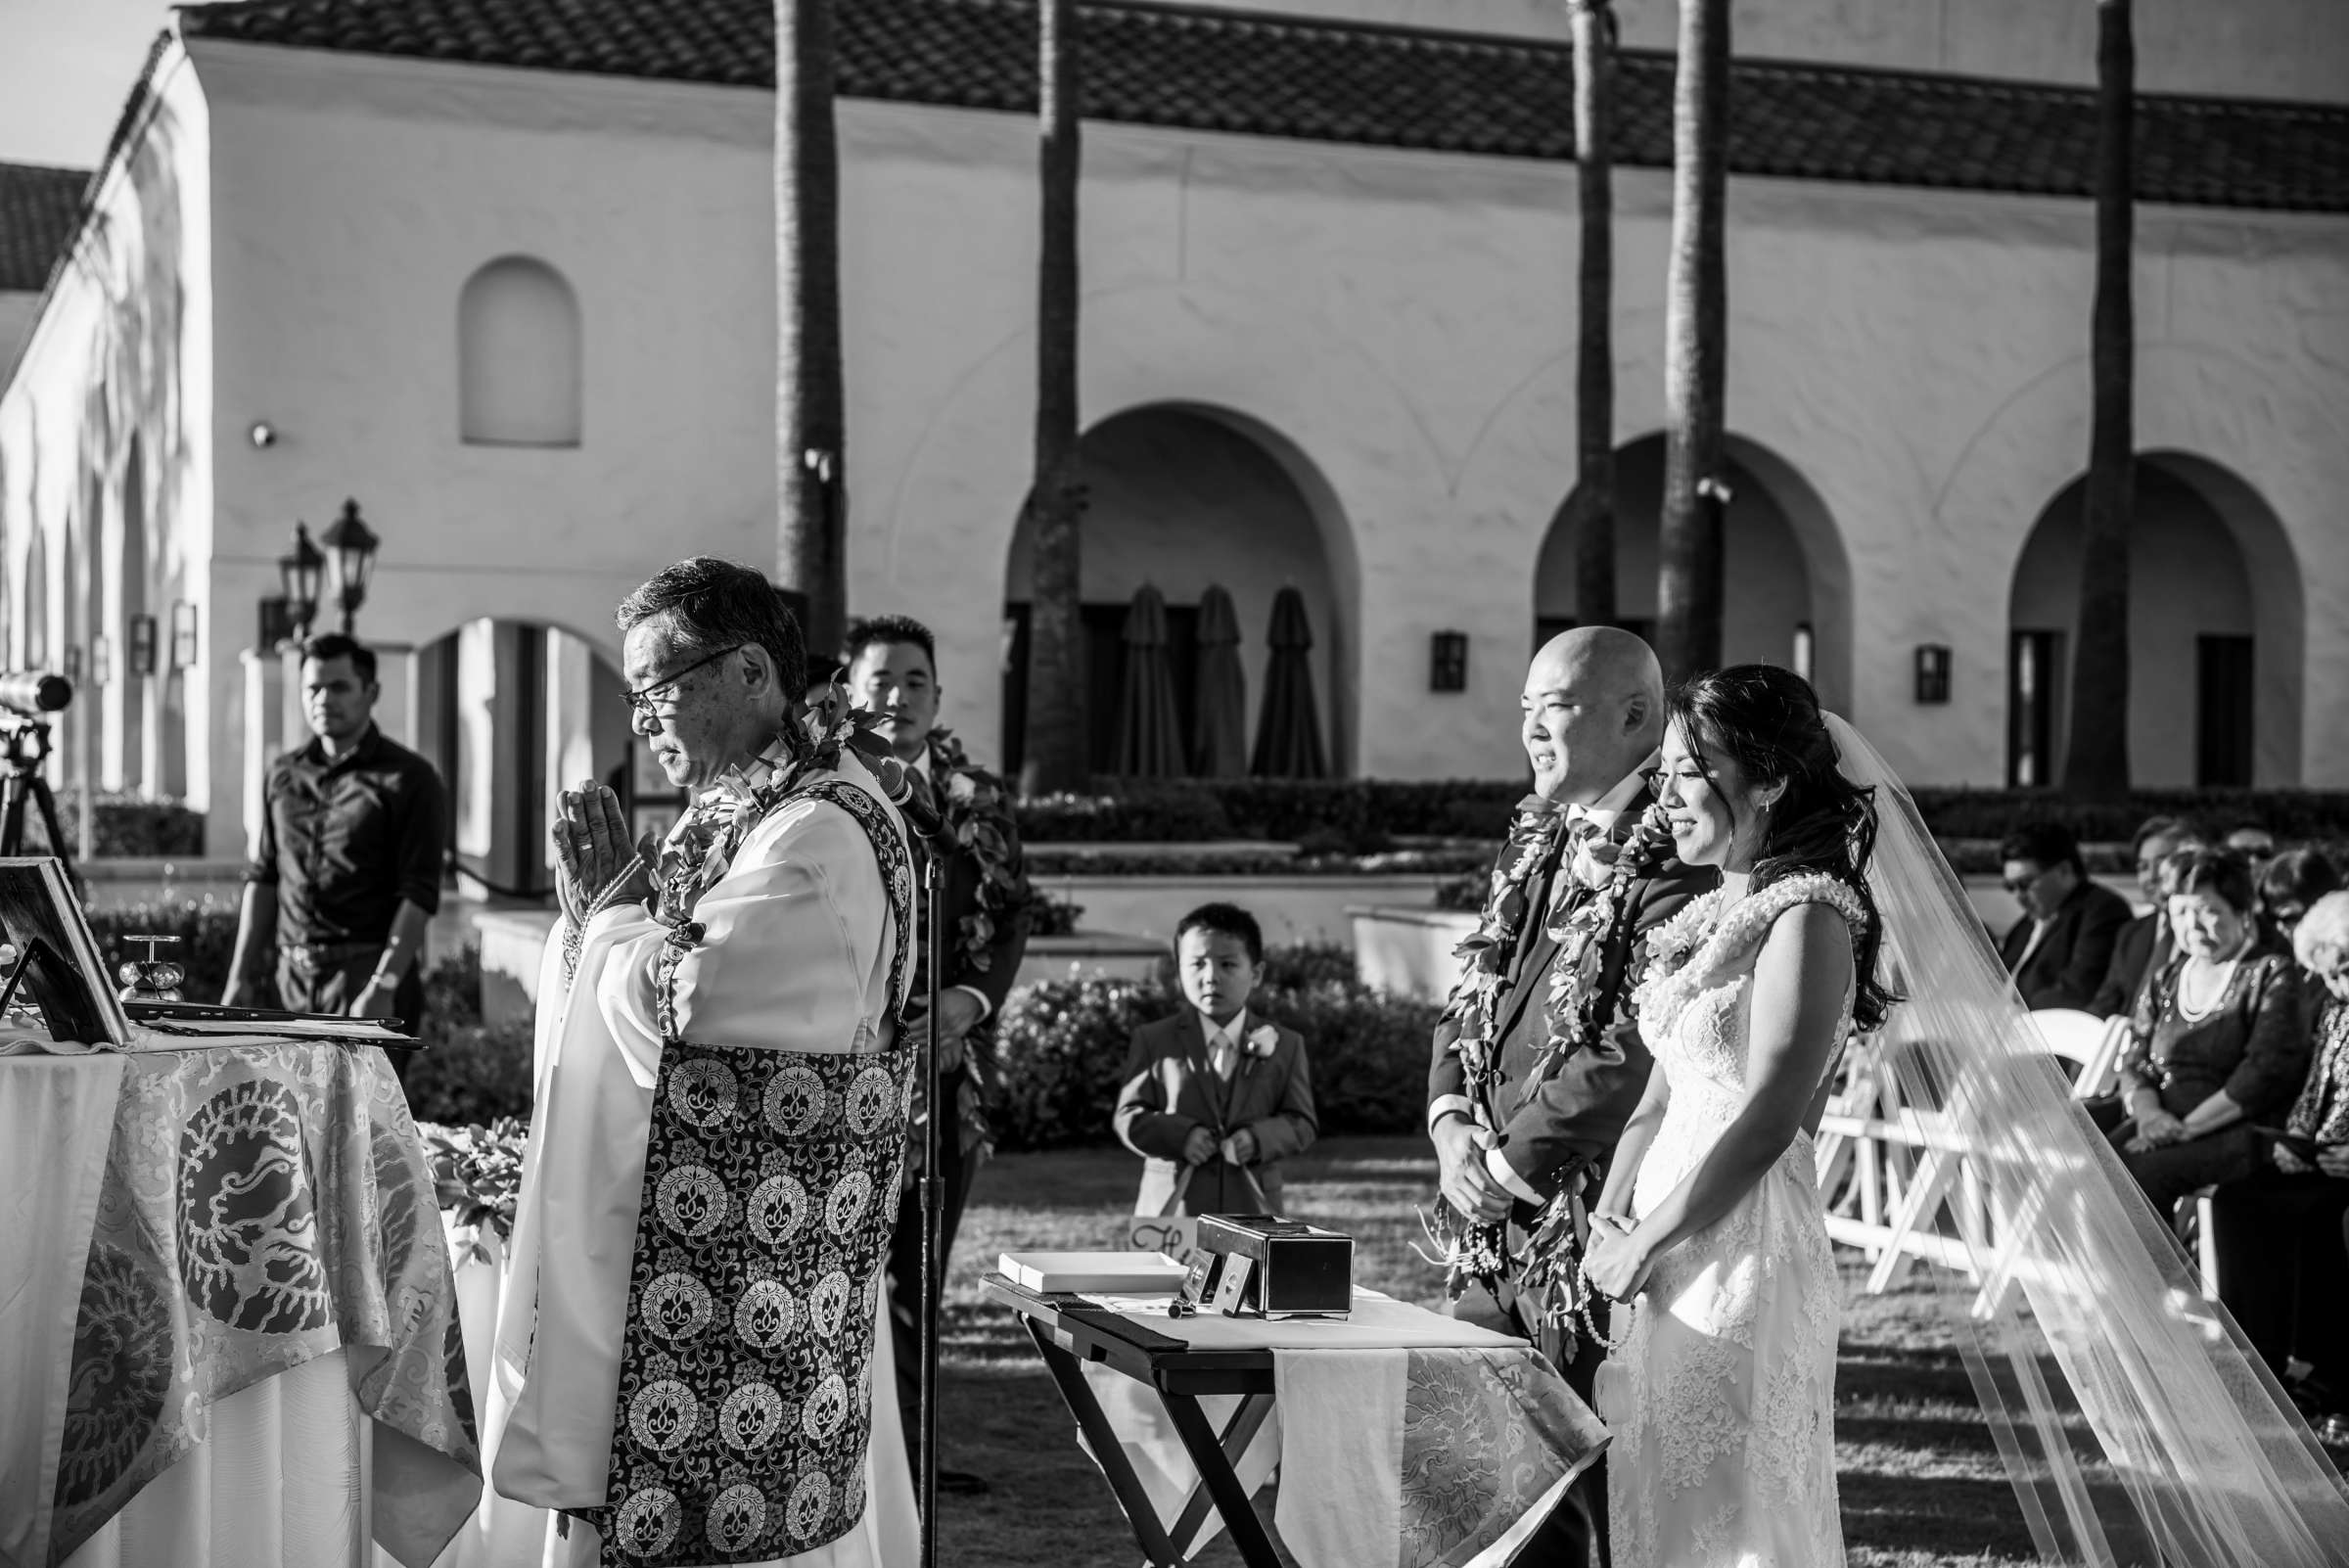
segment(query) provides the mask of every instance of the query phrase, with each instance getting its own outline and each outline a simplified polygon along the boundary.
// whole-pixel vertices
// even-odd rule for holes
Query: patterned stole
[[[883,1262],[895,1221],[916,1052],[800,1052],[696,1043],[666,1039],[655,1093],[624,1327],[606,1504],[577,1512],[599,1532],[605,1568],[756,1561],[811,1551],[845,1536],[863,1516],[871,1415],[874,1334]],[[889,982],[894,1010],[903,1005],[914,925],[910,859],[881,807],[861,789],[827,782],[806,792],[844,807],[864,829],[878,859],[898,930]]]

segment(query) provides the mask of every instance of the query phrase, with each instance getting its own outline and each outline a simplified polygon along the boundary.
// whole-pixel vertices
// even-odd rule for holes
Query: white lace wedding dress
[[[1658,1259],[1635,1311],[1628,1344],[1610,1357],[1597,1390],[1600,1412],[1614,1433],[1606,1464],[1615,1568],[1817,1568],[1845,1562],[1833,1459],[1833,1387],[1841,1294],[1815,1176],[1812,1137],[1802,1133],[1732,1211]],[[1737,1114],[1744,1086],[1754,962],[1773,919],[1800,902],[1827,902],[1858,930],[1863,906],[1848,886],[1825,876],[1805,874],[1730,901],[1723,891],[1696,901],[1655,934],[1656,964],[1636,999],[1642,1032],[1672,1088],[1667,1113],[1635,1180],[1634,1212],[1649,1212],[1689,1174]],[[1853,996],[1846,992],[1840,1027],[1848,1027]]]

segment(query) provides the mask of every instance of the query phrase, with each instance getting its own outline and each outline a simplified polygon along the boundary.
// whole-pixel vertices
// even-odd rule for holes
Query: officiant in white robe
[[[811,1170],[823,1107],[868,1133],[889,1113],[902,1126],[902,1082],[876,1065],[903,1060],[889,1050],[911,971],[911,873],[885,761],[869,766],[835,731],[828,748],[805,733],[798,628],[761,576],[703,557],[664,572],[620,609],[635,730],[694,803],[668,840],[631,860],[617,801],[594,785],[568,796],[555,830],[567,917],[550,945],[540,986],[532,1134],[513,1232],[513,1276],[500,1316],[494,1373],[511,1409],[494,1445],[492,1483],[500,1496],[586,1516],[549,1546],[549,1560],[592,1563],[607,1528],[657,1561],[679,1562],[689,1541],[732,1562],[746,1544],[825,1535],[834,1540],[768,1559],[799,1568],[901,1568],[917,1554],[915,1503],[892,1390],[890,1335],[881,1325],[876,1235],[885,1248],[898,1158],[851,1149],[851,1167]],[[853,1442],[868,1410],[864,1456],[842,1482],[803,1475],[797,1491],[757,1489],[724,1466],[806,1438]],[[615,1436],[654,1461],[686,1453],[696,1420],[718,1468],[700,1500],[672,1476],[623,1474]],[[808,1381],[749,1381],[756,1357],[793,1329],[823,1341]],[[730,1285],[678,1264],[677,1242],[726,1248]],[[801,1278],[780,1258],[778,1234],[800,1228],[827,1249]],[[684,1135],[677,1164],[654,1147],[656,1214],[643,1214],[649,1148],[671,1126]],[[636,1387],[626,1431],[620,1428],[621,1394]]]

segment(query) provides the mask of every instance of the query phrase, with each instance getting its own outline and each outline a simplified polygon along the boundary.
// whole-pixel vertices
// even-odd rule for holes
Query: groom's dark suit
[[[1553,898],[1564,898],[1569,908],[1601,895],[1574,880],[1563,863],[1573,836],[1561,830],[1556,853],[1537,872],[1529,914],[1497,1016],[1501,1080],[1486,1110],[1498,1133],[1497,1152],[1518,1182],[1547,1200],[1588,1171],[1587,1196],[1594,1198],[1621,1133],[1644,1092],[1652,1062],[1629,1004],[1626,971],[1640,938],[1718,883],[1719,872],[1669,859],[1633,884],[1626,931],[1583,956],[1585,983],[1618,990],[1614,1021],[1593,1045],[1543,1067],[1550,1031],[1544,1007],[1560,945],[1548,934]],[[1604,1563],[1605,1482],[1602,1463],[1586,1471],[1519,1560],[1531,1564],[1597,1568]],[[1505,1284],[1498,1294],[1477,1287],[1453,1306],[1455,1315],[1531,1338],[1556,1361],[1563,1338],[1554,1327],[1530,1323],[1518,1313],[1515,1289]],[[1431,1124],[1449,1098],[1467,1099],[1464,1074],[1456,1052],[1440,1042],[1434,1050],[1429,1083]],[[1588,1403],[1604,1351],[1586,1340],[1559,1369]],[[1642,786],[1606,832],[1618,846],[1625,844],[1654,797]],[[1539,1210],[1520,1196],[1508,1221],[1511,1250],[1520,1246]]]

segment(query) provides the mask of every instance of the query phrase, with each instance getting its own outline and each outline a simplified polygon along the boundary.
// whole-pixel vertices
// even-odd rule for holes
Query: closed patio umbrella
[[[1256,776],[1314,779],[1326,777],[1328,770],[1313,693],[1310,657],[1313,639],[1303,597],[1294,586],[1281,588],[1273,603],[1268,637],[1269,656],[1252,767]]]
[[[1246,685],[1238,651],[1241,635],[1236,610],[1228,593],[1219,585],[1210,585],[1201,598],[1197,627],[1196,703],[1190,758],[1195,775],[1205,778],[1245,776],[1248,765],[1245,726]]]
[[[1123,627],[1124,661],[1121,707],[1118,715],[1115,771],[1124,777],[1177,778],[1186,774],[1168,648],[1167,617],[1163,597],[1154,586],[1145,585],[1135,594]]]

